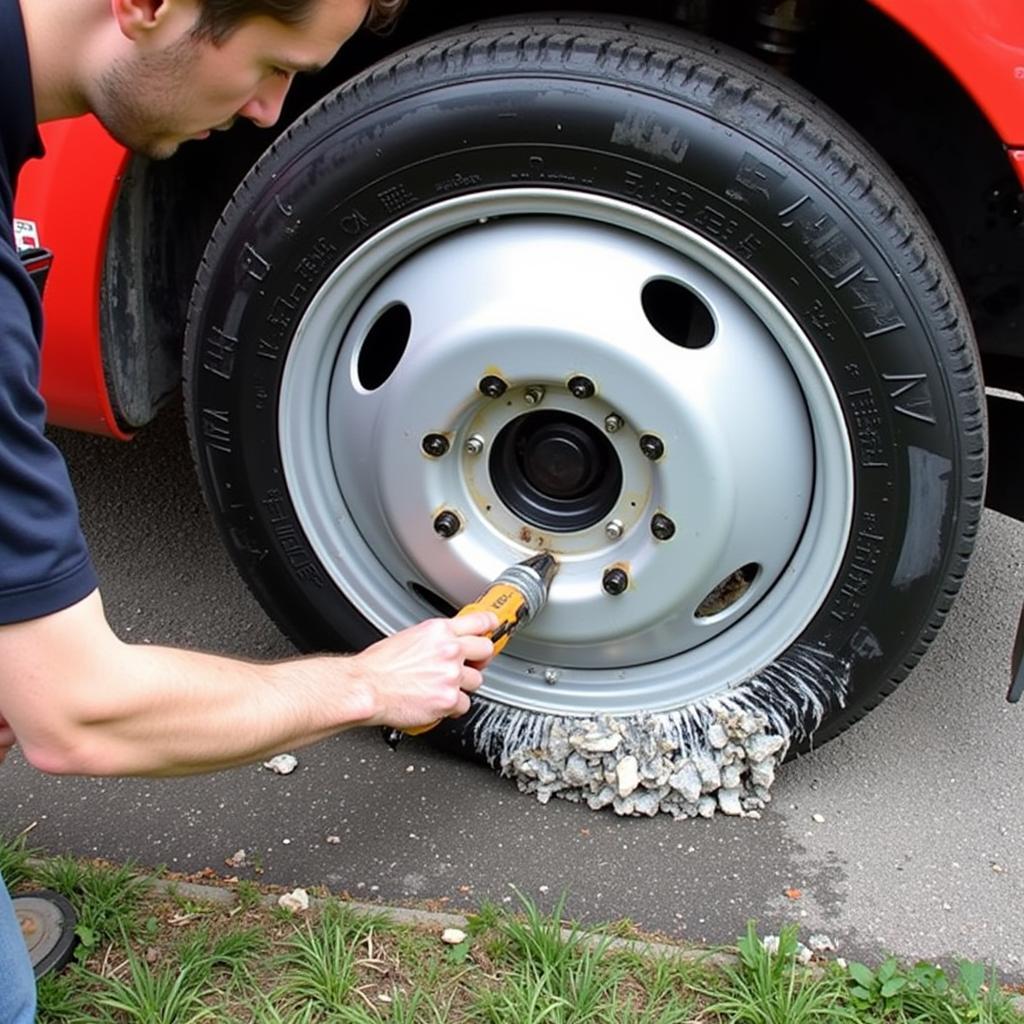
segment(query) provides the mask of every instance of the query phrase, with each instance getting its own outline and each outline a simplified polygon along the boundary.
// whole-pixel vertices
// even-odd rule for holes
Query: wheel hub
[[[622,468],[613,446],[593,424],[574,414],[548,411],[526,413],[510,422],[497,436],[491,454],[489,468],[495,491],[511,512],[532,525],[558,533],[584,530],[602,521],[616,504],[622,488]]]

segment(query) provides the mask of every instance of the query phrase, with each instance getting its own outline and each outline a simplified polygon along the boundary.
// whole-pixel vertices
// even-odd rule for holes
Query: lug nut
[[[650,526],[654,538],[665,542],[673,537],[676,531],[676,527],[673,521],[668,517],[660,513],[653,515]]]
[[[603,588],[609,595],[616,596],[620,595],[627,589],[629,581],[628,576],[625,571],[620,568],[610,568],[605,571],[603,576],[602,583]]]
[[[449,510],[445,510],[438,514],[434,521],[433,528],[438,535],[445,539],[449,539],[457,534],[461,528],[461,521],[457,514]]]
[[[578,399],[590,399],[594,394],[596,389],[594,384],[589,378],[582,376],[574,376],[569,380],[567,385],[570,392]]]
[[[479,435],[473,435],[465,441],[465,450],[467,454],[474,455],[478,455],[483,451],[485,444],[483,437]]]
[[[556,685],[559,682],[560,674],[556,669],[549,668],[544,671],[544,679],[546,684],[552,686]]]
[[[623,532],[623,523],[619,520],[612,520],[607,523],[605,527],[605,534],[611,539],[617,539],[621,537]]]
[[[524,393],[524,401],[529,405],[537,405],[543,400],[545,393],[545,388],[539,386],[531,386],[526,389]]]
[[[620,430],[624,424],[622,417],[615,413],[611,413],[605,417],[604,425],[607,432],[614,433]]]
[[[449,449],[449,440],[441,434],[431,433],[425,436],[422,441],[422,448],[425,453],[433,457],[437,458],[446,454]]]
[[[481,393],[487,397],[494,399],[499,398],[504,394],[508,386],[504,380],[494,375],[487,375],[480,380],[478,386]]]
[[[659,460],[664,453],[664,443],[656,436],[652,434],[644,434],[640,439],[640,448],[643,454],[649,459],[653,461]]]

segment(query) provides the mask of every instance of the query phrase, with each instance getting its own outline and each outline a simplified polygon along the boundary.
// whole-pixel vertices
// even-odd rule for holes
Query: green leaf
[[[466,960],[469,952],[470,944],[468,939],[449,948],[447,955],[447,959],[454,964],[461,964]]]
[[[866,1002],[872,1001],[872,994],[869,990],[855,984],[850,990],[850,994],[856,999]]]
[[[898,965],[895,959],[889,958],[879,968],[877,974],[878,980],[883,983],[894,977],[896,973]]]
[[[907,978],[898,976],[891,978],[884,982],[881,988],[881,993],[882,997],[888,999],[895,995],[905,987],[907,983]]]
[[[875,977],[873,973],[869,968],[862,964],[857,962],[850,962],[848,966],[849,973],[857,983],[865,988],[869,989],[873,988],[875,981]]]
[[[984,982],[985,974],[985,969],[982,964],[966,960],[959,963],[959,974],[958,985],[965,996],[970,1000],[976,999]]]
[[[91,950],[96,944],[96,935],[94,930],[84,925],[79,924],[75,929],[75,934],[82,945]]]

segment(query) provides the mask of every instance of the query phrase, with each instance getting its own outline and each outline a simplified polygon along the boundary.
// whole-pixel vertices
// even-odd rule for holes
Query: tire
[[[984,424],[977,355],[965,309],[947,264],[911,199],[853,131],[795,87],[747,59],[663,28],[564,18],[532,24],[491,23],[435,39],[379,65],[325,98],[275,143],[239,187],[207,247],[192,300],[185,363],[190,426],[201,483],[236,565],[268,612],[303,649],[358,648],[413,621],[472,599],[501,567],[548,546],[565,557],[547,609],[492,667],[476,713],[453,726],[448,738],[528,775],[514,752],[549,735],[552,722],[672,722],[668,745],[700,747],[722,707],[759,711],[790,753],[835,736],[891,692],[932,641],[960,585],[978,525],[984,486]],[[458,515],[459,533],[444,540],[432,526],[442,508]],[[602,588],[606,571],[623,568],[629,589],[615,597]],[[653,536],[654,516],[668,517],[671,537]],[[571,378],[590,380],[594,395],[577,398]],[[508,386],[499,398],[485,397],[488,376]]]

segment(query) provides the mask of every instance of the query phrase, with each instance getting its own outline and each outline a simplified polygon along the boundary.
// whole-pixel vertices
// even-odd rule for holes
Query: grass
[[[951,975],[932,964],[905,966],[892,959],[875,966],[829,963],[809,969],[797,963],[797,928],[783,928],[777,953],[767,952],[752,923],[739,940],[730,966],[714,966],[709,958],[617,944],[610,933],[633,936],[637,929],[621,921],[598,933],[565,923],[565,897],[546,915],[522,895],[517,913],[485,903],[469,919],[464,943],[443,945],[437,933],[358,912],[332,897],[307,913],[293,915],[263,901],[265,889],[248,882],[233,883],[235,902],[227,905],[148,886],[130,867],[59,857],[35,861],[23,840],[0,842],[0,868],[16,887],[50,887],[66,894],[87,924],[75,963],[39,982],[39,1024],[356,1024],[841,1024],[1023,1024],[992,972],[966,961]]]

